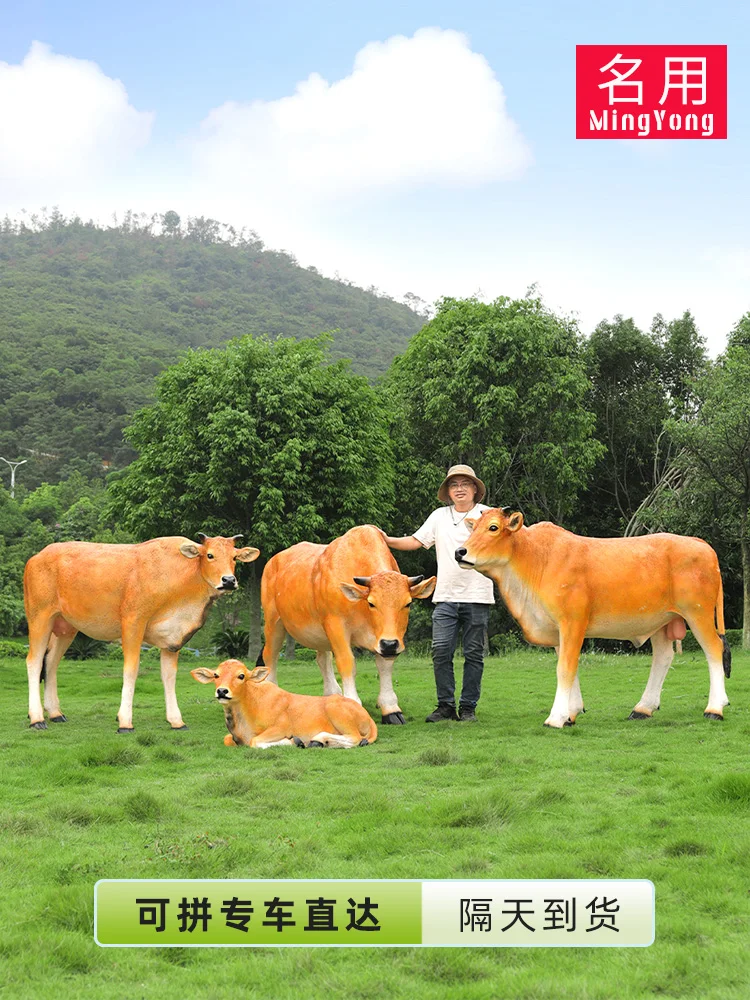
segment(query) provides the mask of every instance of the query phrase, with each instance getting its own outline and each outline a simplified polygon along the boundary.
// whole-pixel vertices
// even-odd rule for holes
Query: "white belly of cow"
[[[629,640],[638,640],[640,644],[677,616],[674,612],[664,612],[644,611],[640,614],[631,614],[626,617],[610,615],[604,610],[592,618],[586,631],[586,637]]]
[[[308,648],[320,651],[330,651],[331,647],[325,632],[321,625],[317,623],[311,623],[304,628],[287,629],[293,638],[302,645]]]

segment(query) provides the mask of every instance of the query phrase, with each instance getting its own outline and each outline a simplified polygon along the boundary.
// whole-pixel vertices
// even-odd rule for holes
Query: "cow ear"
[[[470,532],[474,530],[478,519],[464,518],[464,523],[468,528]]]
[[[524,522],[524,515],[520,512],[514,512],[509,518],[506,526],[510,532],[518,531],[522,526]]]
[[[260,556],[260,549],[250,546],[241,549],[235,550],[234,555],[235,560],[240,562],[247,563],[254,561]]]
[[[436,583],[436,577],[433,576],[409,588],[413,598],[424,599],[430,597],[434,590]]]
[[[257,667],[253,669],[249,676],[251,680],[258,683],[263,681],[270,675],[270,669],[264,666],[262,667]]]
[[[180,553],[186,557],[191,559],[200,556],[201,552],[199,546],[191,541],[187,543],[183,543],[180,547]]]
[[[212,683],[218,678],[218,674],[207,668],[196,668],[191,671],[191,674],[195,680],[203,684]]]
[[[366,598],[369,593],[369,587],[366,587],[355,584],[342,583],[340,586],[342,592],[350,601],[355,602]]]

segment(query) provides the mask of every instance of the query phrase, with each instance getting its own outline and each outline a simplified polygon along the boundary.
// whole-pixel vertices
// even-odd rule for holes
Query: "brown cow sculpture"
[[[404,650],[403,638],[408,623],[409,607],[413,599],[430,597],[437,578],[409,577],[401,574],[380,530],[370,525],[357,526],[327,545],[302,542],[273,556],[266,566],[260,585],[265,622],[265,644],[257,665],[269,666],[271,680],[276,683],[276,666],[286,632],[306,647],[317,650],[317,662],[323,677],[325,695],[342,693],[332,670],[332,653],[343,684],[343,694],[361,704],[355,685],[356,668],[352,646],[374,651],[380,679],[379,705],[385,724],[401,724],[405,722],[392,685],[394,658]]]
[[[456,550],[456,559],[462,567],[475,569],[496,581],[508,609],[521,626],[527,640],[533,644],[558,647],[557,692],[546,725],[557,728],[573,724],[583,707],[577,670],[580,651],[585,637],[629,639],[638,647],[651,638],[653,657],[649,678],[643,696],[630,715],[631,720],[649,717],[659,708],[662,685],[673,658],[673,640],[684,638],[686,621],[707,656],[711,681],[705,717],[722,720],[727,701],[724,680],[731,672],[731,653],[724,634],[723,589],[717,556],[712,548],[700,539],[663,533],[631,538],[592,538],[579,536],[546,521],[525,528],[522,514],[506,508],[486,510],[479,519],[467,522],[473,531],[463,547]]]
[[[201,533],[199,543],[182,536],[156,538],[139,544],[101,544],[75,541],[51,544],[29,560],[24,572],[24,599],[29,628],[29,651],[27,659],[30,727],[47,729],[40,694],[40,681],[45,680],[44,706],[51,722],[66,722],[58,701],[56,677],[58,664],[78,631],[98,640],[122,640],[124,667],[122,695],[118,718],[118,732],[132,732],[132,704],[143,641],[161,649],[161,673],[165,694],[167,720],[173,729],[186,729],[177,703],[175,685],[179,651],[204,623],[212,603],[224,593],[236,590],[235,561],[251,562],[260,555],[257,547],[235,548],[236,538],[208,537]]]
[[[293,694],[278,687],[268,679],[269,671],[265,666],[249,671],[241,661],[231,659],[223,662],[214,670],[199,667],[190,672],[199,683],[215,683],[216,698],[223,707],[228,734],[224,739],[225,746],[244,745],[262,749],[277,745],[320,746],[348,748],[368,745],[377,739],[377,726],[361,705],[339,694],[324,696],[309,696]]]

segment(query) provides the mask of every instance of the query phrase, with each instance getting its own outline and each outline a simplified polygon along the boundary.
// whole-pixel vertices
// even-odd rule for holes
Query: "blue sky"
[[[602,4],[380,3],[177,4],[156,2],[148,4],[30,3],[4,11],[0,50],[0,211],[35,210],[47,204],[105,219],[126,209],[206,215],[255,228],[269,245],[293,251],[300,261],[399,297],[411,291],[429,302],[442,294],[520,295],[535,282],[552,308],[578,315],[583,332],[619,311],[646,327],[657,310],[669,318],[691,308],[714,353],[720,350],[733,323],[750,308],[750,234],[746,174],[750,156],[750,16],[747,5],[633,3],[619,10]],[[729,137],[727,141],[663,142],[576,141],[574,130],[575,44],[729,44]]]

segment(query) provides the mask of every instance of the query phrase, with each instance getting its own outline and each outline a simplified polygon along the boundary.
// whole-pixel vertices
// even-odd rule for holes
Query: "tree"
[[[670,417],[679,419],[695,412],[696,404],[691,385],[706,363],[705,342],[698,332],[691,314],[687,312],[679,319],[667,323],[660,314],[656,316],[648,333],[641,331],[632,320],[617,316],[598,325],[586,344],[586,362],[591,385],[590,405],[596,414],[596,435],[607,448],[594,469],[591,483],[583,499],[586,515],[585,531],[595,535],[616,535],[625,531],[639,507],[661,481],[671,466],[673,455],[671,438],[663,434],[664,421]]]
[[[583,404],[588,385],[581,355],[580,337],[574,323],[551,313],[537,297],[514,300],[503,297],[488,305],[475,300],[442,299],[435,317],[413,338],[404,354],[395,360],[383,390],[392,414],[394,436],[399,461],[400,527],[413,531],[414,511],[429,511],[437,487],[451,463],[471,464],[486,483],[491,502],[522,507],[530,518],[545,518],[560,522],[575,511],[576,499],[602,449],[593,437],[594,416]]]
[[[620,534],[635,510],[653,486],[653,464],[659,435],[670,411],[662,379],[662,353],[656,340],[637,328],[633,321],[618,315],[613,320],[600,322],[586,344],[586,360],[591,386],[590,404],[596,415],[596,436],[607,447],[596,465],[584,500],[588,533],[603,536]]]
[[[377,396],[364,378],[352,374],[347,362],[326,363],[327,337],[298,342],[290,338],[275,340],[247,337],[229,343],[224,350],[192,351],[158,378],[158,403],[137,413],[126,435],[140,455],[110,486],[110,512],[141,538],[164,534],[245,534],[245,541],[261,548],[261,559],[250,565],[251,619],[251,652],[256,653],[260,640],[259,578],[262,565],[275,552],[303,540],[327,542],[358,523],[383,520],[390,512],[393,496],[392,459],[384,415]]]
[[[681,452],[675,462],[681,474],[673,489],[666,490],[643,518],[652,530],[660,528],[693,532],[713,540],[716,535],[726,545],[739,547],[741,552],[743,589],[743,649],[750,649],[750,346],[744,342],[745,333],[750,329],[749,313],[730,336],[727,351],[695,385],[697,396],[703,401],[695,420],[671,420],[667,426],[668,432]]]

